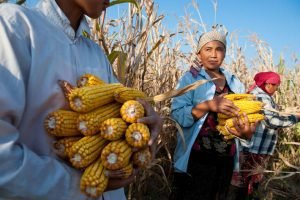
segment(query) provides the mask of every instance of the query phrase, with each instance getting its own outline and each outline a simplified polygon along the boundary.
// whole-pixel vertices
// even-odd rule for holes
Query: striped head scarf
[[[213,27],[213,30],[208,32],[203,33],[200,37],[199,40],[197,48],[197,54],[200,51],[203,46],[209,42],[214,41],[218,41],[224,44],[224,45],[226,49],[226,44],[227,44],[226,40],[227,32],[223,33],[221,31],[217,30],[217,27]]]

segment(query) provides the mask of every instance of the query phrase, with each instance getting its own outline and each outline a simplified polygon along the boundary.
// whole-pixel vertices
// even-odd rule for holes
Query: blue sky
[[[300,57],[300,0],[218,0],[217,17],[216,23],[225,25],[229,32],[238,32],[240,44],[242,46],[248,46],[246,51],[251,51],[250,43],[245,38],[251,34],[254,33],[258,34],[259,38],[268,43],[273,50],[275,63],[276,63],[280,54],[289,62],[292,54],[296,54],[299,59]],[[193,14],[194,18],[199,21],[200,20],[195,10],[191,8],[191,0],[153,0],[159,7],[159,13],[165,15],[164,24],[170,31],[175,32],[178,21],[178,18],[183,17],[185,14],[184,10],[186,9]],[[209,25],[214,23],[214,15],[213,0],[197,0],[201,14],[204,22]],[[27,0],[28,5],[32,5],[38,0]],[[109,8],[107,13],[116,12],[116,8]],[[120,9],[128,7],[124,6]],[[245,54],[251,55],[249,52]]]

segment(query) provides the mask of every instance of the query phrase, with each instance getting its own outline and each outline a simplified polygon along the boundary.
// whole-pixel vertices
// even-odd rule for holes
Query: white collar
[[[41,0],[37,5],[35,9],[39,12],[46,16],[47,19],[53,24],[63,29],[63,30],[71,40],[75,40],[79,36],[83,35],[83,31],[90,33],[90,29],[87,21],[85,17],[83,17],[77,30],[75,34],[75,32],[73,28],[72,28],[69,20],[57,4],[55,0]]]

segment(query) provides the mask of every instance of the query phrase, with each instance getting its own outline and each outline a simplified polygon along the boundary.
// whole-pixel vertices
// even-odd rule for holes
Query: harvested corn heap
[[[231,100],[234,104],[236,106],[240,109],[239,113],[239,117],[244,121],[245,120],[243,114],[244,113],[246,113],[249,121],[251,124],[264,119],[264,115],[259,113],[263,108],[263,103],[259,101],[257,101],[255,96],[251,94],[228,94],[230,95],[225,95],[224,98]],[[235,129],[233,121],[238,119],[234,119],[237,117],[230,116],[220,113],[218,113],[218,124],[217,128],[222,135],[223,135],[225,140],[229,140],[234,138],[235,136],[230,133],[226,128]]]
[[[57,110],[50,113],[44,121],[45,131],[56,139],[53,145],[54,150],[58,156],[68,161],[69,165],[77,169],[84,170],[80,182],[80,190],[89,197],[96,198],[100,196],[105,190],[108,184],[110,174],[118,178],[128,178],[133,172],[134,167],[144,168],[151,163],[151,154],[147,145],[150,138],[150,132],[146,124],[136,123],[138,119],[144,117],[144,106],[134,99],[146,97],[146,94],[136,89],[125,87],[120,84],[110,84],[106,83],[98,77],[91,74],[85,74],[77,79],[77,87],[75,87],[68,82],[61,80],[59,83],[72,110]],[[133,147],[135,151],[133,154]]]

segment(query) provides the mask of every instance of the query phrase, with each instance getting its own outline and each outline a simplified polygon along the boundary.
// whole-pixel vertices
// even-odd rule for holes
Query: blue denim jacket
[[[171,109],[172,118],[176,120],[180,124],[184,134],[184,142],[179,134],[177,134],[177,145],[175,151],[174,158],[175,164],[174,166],[176,171],[182,172],[186,172],[191,149],[198,134],[207,116],[207,114],[202,117],[199,120],[195,121],[192,115],[192,108],[196,105],[205,101],[213,99],[215,92],[216,88],[213,82],[208,82],[196,89],[188,92],[183,95],[173,98],[172,102]],[[207,80],[211,79],[209,75],[202,68],[196,78],[189,72],[186,72],[181,78],[178,83],[177,88],[181,88],[193,83],[194,82],[200,80],[207,79]],[[226,80],[231,90],[235,93],[244,93],[245,91],[244,85],[240,81],[240,80],[227,70],[220,68],[221,72],[225,75]]]

